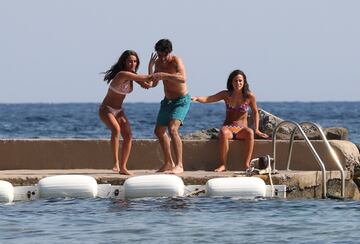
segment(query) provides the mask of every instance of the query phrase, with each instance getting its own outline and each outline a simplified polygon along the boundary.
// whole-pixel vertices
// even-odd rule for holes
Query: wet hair
[[[139,68],[140,62],[139,58],[136,52],[132,50],[125,50],[121,55],[118,60],[110,69],[105,72],[103,72],[104,76],[104,81],[108,81],[106,82],[108,83],[121,71],[125,70],[126,62],[129,56],[135,56],[137,60],[137,64],[135,70],[135,74]]]
[[[250,91],[246,76],[244,72],[240,70],[235,70],[230,73],[230,74],[227,81],[227,90],[230,92],[232,92],[234,89],[232,82],[234,78],[238,75],[242,75],[244,79],[244,85],[242,90],[242,94],[244,99],[248,98],[248,95]]]
[[[170,40],[168,39],[162,39],[158,41],[155,45],[155,51],[160,52],[171,53],[172,51],[172,44]]]

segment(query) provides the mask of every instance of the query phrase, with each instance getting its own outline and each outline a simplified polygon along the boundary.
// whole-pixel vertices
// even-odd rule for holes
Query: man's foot
[[[159,170],[155,171],[157,172],[161,172],[170,171],[173,169],[173,165],[166,163],[164,164],[163,165]]]
[[[126,169],[121,169],[119,172],[119,174],[124,175],[133,175],[133,173],[132,173]]]
[[[184,171],[184,170],[182,166],[176,166],[171,170],[168,172],[172,174],[177,174],[185,172]]]
[[[222,165],[220,166],[213,171],[217,172],[225,172],[226,170],[226,166],[224,165]]]

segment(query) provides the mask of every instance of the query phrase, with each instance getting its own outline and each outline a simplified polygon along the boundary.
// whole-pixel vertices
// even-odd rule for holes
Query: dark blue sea
[[[102,124],[98,116],[98,104],[94,103],[68,103],[66,104],[0,104],[0,138],[103,138],[107,138],[111,135],[108,129]],[[315,122],[319,124],[323,127],[344,127],[348,129],[350,140],[357,144],[360,144],[360,102],[259,102],[257,106],[281,118],[298,122],[307,121]],[[224,118],[225,111],[223,103],[207,104],[192,103],[190,110],[186,118],[184,125],[181,129],[181,133],[185,134],[199,130],[212,128],[221,126]],[[131,123],[134,138],[154,138],[153,131],[159,106],[159,103],[125,103],[124,107],[127,115]]]
[[[7,204],[0,204],[0,243],[359,243],[360,237],[358,225],[360,217],[360,202],[347,200],[343,201],[338,200],[300,199],[296,200],[278,199],[260,199],[249,201],[230,198],[186,197],[184,198],[156,198],[131,200],[95,199],[64,199],[40,200]],[[93,103],[83,104],[0,104],[0,138],[108,138],[110,133],[98,118],[98,104]],[[307,103],[297,102],[279,103],[259,102],[259,107],[286,120],[318,122],[323,127],[347,127],[351,141],[360,144],[360,102],[325,102]],[[225,112],[223,104],[193,104],[181,130],[181,134],[221,126]],[[132,125],[134,138],[154,138],[153,129],[159,105],[154,103],[129,103],[124,106]]]
[[[170,198],[140,199],[128,201],[105,199],[82,199],[40,200],[4,205],[0,205],[0,243],[134,243],[275,243],[359,243],[359,235],[360,202],[356,201],[321,200],[282,200],[276,199],[247,201],[229,198],[192,197],[194,198]]]

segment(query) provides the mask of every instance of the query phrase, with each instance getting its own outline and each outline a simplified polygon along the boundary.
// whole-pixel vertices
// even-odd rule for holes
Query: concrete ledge
[[[37,139],[33,140],[25,139],[23,140],[0,140],[0,170],[23,169],[110,169],[112,165],[111,151],[109,141],[104,139]],[[184,150],[183,157],[186,171],[197,170],[212,170],[218,166],[218,140],[186,140],[184,143]],[[132,150],[128,164],[129,170],[150,169],[156,169],[160,167],[162,163],[162,153],[159,144],[157,140],[145,140],[134,140]],[[317,162],[304,141],[295,141],[293,151],[293,157],[291,169],[296,170],[319,170]],[[351,169],[354,164],[359,164],[359,153],[355,144],[348,141],[342,141],[334,140],[329,142],[337,154],[342,165]],[[242,141],[230,141],[229,162],[229,170],[244,170],[243,162],[244,150],[244,146]],[[289,145],[288,141],[278,141],[277,146],[277,160],[276,165],[277,169],[286,169],[286,163]],[[335,165],[322,141],[311,141],[326,165],[326,170],[337,170]],[[272,155],[272,142],[268,140],[256,140],[254,149],[253,158],[269,154]]]

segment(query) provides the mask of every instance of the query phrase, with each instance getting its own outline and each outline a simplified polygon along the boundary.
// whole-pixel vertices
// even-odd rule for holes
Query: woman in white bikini
[[[214,170],[218,172],[226,171],[227,167],[227,160],[229,148],[229,144],[228,140],[245,140],[245,165],[248,170],[250,167],[250,163],[254,145],[254,133],[263,138],[269,138],[266,134],[260,132],[258,128],[259,124],[259,117],[255,95],[249,89],[249,87],[245,73],[239,70],[234,70],[229,76],[227,83],[227,89],[211,96],[201,97],[192,97],[192,100],[202,103],[211,103],[224,100],[226,108],[226,115],[225,120],[219,134],[220,156],[220,166]],[[252,111],[254,120],[254,130],[248,127],[247,121],[248,111],[250,107]]]
[[[150,80],[152,76],[146,75],[140,75],[136,73],[140,63],[137,53],[131,50],[125,50],[118,60],[108,71],[104,72],[104,81],[110,83],[108,91],[99,109],[99,115],[104,124],[111,130],[111,147],[113,155],[114,164],[113,171],[117,172],[121,174],[132,175],[127,169],[127,163],[131,149],[132,139],[131,127],[128,119],[126,116],[122,107],[123,102],[127,94],[131,93],[133,89],[133,80],[139,84],[144,88],[150,88],[152,83]],[[119,161],[119,154],[118,156],[120,135],[122,136],[123,140],[121,151],[121,158]]]

